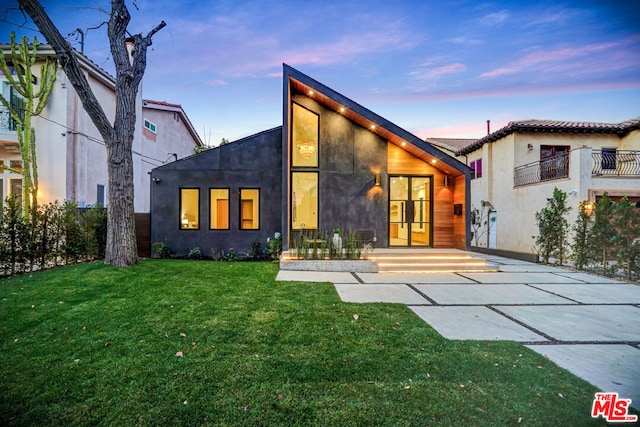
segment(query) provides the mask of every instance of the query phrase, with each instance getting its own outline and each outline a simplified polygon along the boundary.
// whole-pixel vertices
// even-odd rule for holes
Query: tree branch
[[[93,93],[77,59],[75,51],[63,37],[51,20],[40,3],[33,0],[18,0],[19,7],[27,13],[56,53],[58,61],[77,93],[85,109],[96,127],[105,141],[110,141],[114,130],[96,97]]]

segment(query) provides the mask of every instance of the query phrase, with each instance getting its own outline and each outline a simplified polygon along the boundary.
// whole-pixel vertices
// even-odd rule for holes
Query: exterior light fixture
[[[528,151],[533,151],[533,145],[529,143],[529,144],[527,145]]]
[[[314,95],[314,91],[313,90],[309,90],[308,93],[309,96],[313,96]]]
[[[339,111],[342,113],[346,112],[345,111],[345,107],[340,107]]]
[[[379,173],[375,173],[375,186],[380,186],[381,184],[381,174]]]
[[[315,143],[311,141],[302,141],[298,143],[298,148],[300,155],[303,159],[308,159],[312,157],[312,156],[315,152]]]
[[[594,203],[591,201],[588,200],[581,203],[583,209],[586,214],[590,216],[592,214],[594,207]]]
[[[444,175],[444,186],[447,187],[449,186],[449,175]]]

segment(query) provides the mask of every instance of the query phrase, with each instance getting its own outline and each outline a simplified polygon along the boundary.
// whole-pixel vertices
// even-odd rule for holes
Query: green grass
[[[148,260],[126,270],[93,263],[0,280],[0,425],[334,425],[338,426],[389,425],[599,425],[602,421],[589,418],[595,388],[535,353],[513,342],[446,341],[404,305],[342,303],[331,283],[276,282],[277,266],[272,263],[225,263],[170,260]]]

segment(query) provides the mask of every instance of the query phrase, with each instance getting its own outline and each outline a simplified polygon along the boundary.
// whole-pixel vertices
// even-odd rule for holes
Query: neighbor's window
[[[98,184],[97,187],[97,192],[96,203],[101,205],[102,207],[106,207],[105,200],[105,186],[103,185]]]
[[[10,182],[10,195],[13,196],[15,195],[18,205],[21,205],[22,201],[22,179],[11,179]]]
[[[293,124],[292,129],[292,166],[297,167],[318,167],[318,150],[319,128],[319,116],[315,113],[299,105],[294,103],[292,117]]]
[[[187,188],[182,188],[180,191],[180,229],[199,229],[199,189]]]
[[[144,119],[144,127],[154,133],[157,133],[157,128],[155,124],[146,119]]]
[[[318,174],[314,172],[292,172],[292,189],[291,202],[292,210],[291,215],[292,225],[292,229],[318,229]]]
[[[469,163],[469,165],[472,171],[471,174],[471,179],[473,179],[482,177],[482,159],[478,159],[473,161]]]
[[[23,169],[23,165],[22,160],[10,160],[10,167],[15,170],[15,173],[22,173]]]
[[[260,189],[240,189],[240,228],[245,230],[254,229],[259,229],[259,197]]]
[[[601,168],[604,170],[613,170],[617,169],[617,158],[616,160],[617,148],[601,148]]]
[[[222,189],[210,188],[210,229],[229,229],[229,189]]]

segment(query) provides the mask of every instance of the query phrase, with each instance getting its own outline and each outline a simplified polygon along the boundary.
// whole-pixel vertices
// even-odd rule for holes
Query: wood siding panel
[[[461,250],[467,250],[466,239],[467,232],[466,213],[466,195],[465,176],[463,175],[455,179],[455,188],[454,192],[453,203],[462,205],[462,215],[454,215],[454,228],[453,232],[454,238],[454,248]]]
[[[389,144],[388,149],[388,174],[393,175],[433,175],[433,248],[453,248],[455,243],[454,228],[453,202],[456,188],[453,179],[450,180],[449,188],[444,186],[444,173],[432,165],[427,163],[422,160],[417,158],[401,148],[393,144]],[[464,186],[464,176],[461,182]]]
[[[151,258],[151,238],[150,215],[149,213],[135,213],[136,240],[138,252],[138,256],[142,258]]]

